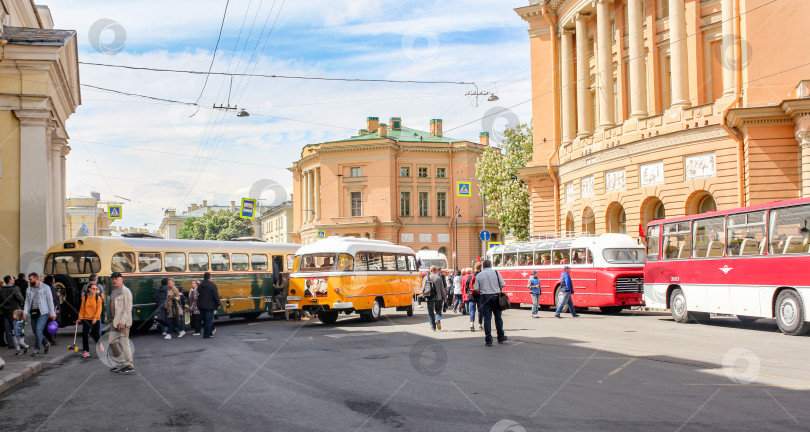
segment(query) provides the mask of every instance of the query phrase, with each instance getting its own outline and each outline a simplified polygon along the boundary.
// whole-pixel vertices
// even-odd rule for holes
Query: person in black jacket
[[[12,350],[14,347],[14,340],[12,339],[13,323],[13,311],[21,309],[24,302],[24,298],[17,286],[13,284],[14,280],[12,276],[6,275],[3,280],[3,285],[0,289],[0,324],[3,324],[2,329],[2,334],[0,334],[0,346],[7,346]]]
[[[155,313],[155,319],[162,333],[162,337],[166,337],[169,326],[166,308],[166,304],[169,290],[168,283],[168,278],[162,278],[160,287],[159,287],[155,294],[155,302],[156,306]]]
[[[28,284],[27,276],[23,273],[20,273],[17,278],[16,280],[15,278],[14,285],[15,285],[19,288],[22,295],[25,299],[27,289],[29,285]]]
[[[203,338],[212,338],[214,334],[213,324],[214,314],[216,310],[220,308],[220,299],[216,284],[211,281],[211,274],[205,271],[202,283],[198,287],[198,297],[197,301],[198,307],[203,317],[204,325]]]

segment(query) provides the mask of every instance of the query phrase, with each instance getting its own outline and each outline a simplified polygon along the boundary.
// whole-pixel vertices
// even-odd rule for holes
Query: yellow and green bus
[[[65,240],[50,247],[45,258],[43,275],[53,275],[62,306],[61,324],[68,325],[77,319],[81,298],[81,289],[89,280],[91,273],[97,273],[107,295],[112,291],[109,277],[114,271],[123,274],[125,285],[133,292],[133,328],[141,330],[151,328],[156,310],[155,295],[162,278],[173,278],[178,289],[185,292],[190,289],[192,280],[201,280],[205,272],[210,272],[218,287],[222,304],[216,315],[255,319],[264,312],[275,313],[284,311],[289,280],[295,252],[301,245],[245,241],[178,240],[172,239],[114,237],[82,237]]]

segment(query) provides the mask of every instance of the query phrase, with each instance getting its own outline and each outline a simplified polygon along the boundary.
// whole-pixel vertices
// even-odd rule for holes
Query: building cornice
[[[530,180],[545,180],[550,178],[548,167],[544,165],[534,166],[525,167],[518,169],[517,175],[519,180],[525,181]],[[556,171],[558,167],[556,166],[552,166],[552,169]]]
[[[790,116],[786,114],[784,109],[780,106],[775,105],[771,106],[752,107],[742,108],[734,108],[729,111],[726,119],[728,125],[735,129],[742,130],[748,127],[784,124],[791,122]]]
[[[593,165],[662,150],[667,148],[693,144],[720,139],[729,136],[720,126],[711,126],[695,130],[682,131],[638,141],[634,143],[602,150],[589,155],[561,165],[559,169],[560,175],[569,175],[576,171]]]

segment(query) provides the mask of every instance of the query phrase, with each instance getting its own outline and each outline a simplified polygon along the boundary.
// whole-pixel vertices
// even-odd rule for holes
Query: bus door
[[[285,260],[283,255],[272,255],[270,267],[271,275],[269,282],[270,288],[265,291],[266,295],[272,296],[274,300],[272,308],[273,311],[283,311],[286,304],[289,288],[289,273],[285,267]]]
[[[726,264],[728,260],[724,257],[725,245],[725,217],[714,217],[716,218],[702,219],[694,222],[693,231],[693,260],[698,261],[693,266],[699,275],[697,279],[697,285],[704,285],[700,288],[701,292],[705,289],[708,312],[723,313],[728,310],[731,303],[729,288],[730,288],[729,279],[734,276],[730,276],[722,269],[729,268]]]

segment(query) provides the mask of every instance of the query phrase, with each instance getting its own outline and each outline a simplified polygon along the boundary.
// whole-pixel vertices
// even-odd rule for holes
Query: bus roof
[[[775,208],[787,207],[795,205],[810,204],[810,198],[799,198],[797,199],[771,201],[771,202],[744,207],[726,210],[714,211],[693,215],[682,216],[652,221],[647,224],[647,226],[661,225],[661,224],[699,219],[711,217],[722,216],[732,214],[745,213],[755,211],[760,211]]]
[[[346,253],[354,255],[358,252],[363,252],[367,251],[406,254],[416,254],[410,247],[394,244],[390,242],[381,240],[350,237],[330,237],[328,238],[319,240],[311,244],[302,246],[298,251],[297,255],[320,253]]]
[[[293,243],[273,243],[261,242],[201,240],[142,238],[108,237],[91,236],[91,237],[72,238],[56,243],[49,248],[49,252],[55,250],[99,250],[104,249],[146,251],[223,252],[240,252],[293,253],[301,246]],[[64,248],[65,243],[73,243],[73,248]]]
[[[422,259],[446,259],[446,255],[434,250],[421,250],[416,252],[416,256]]]

